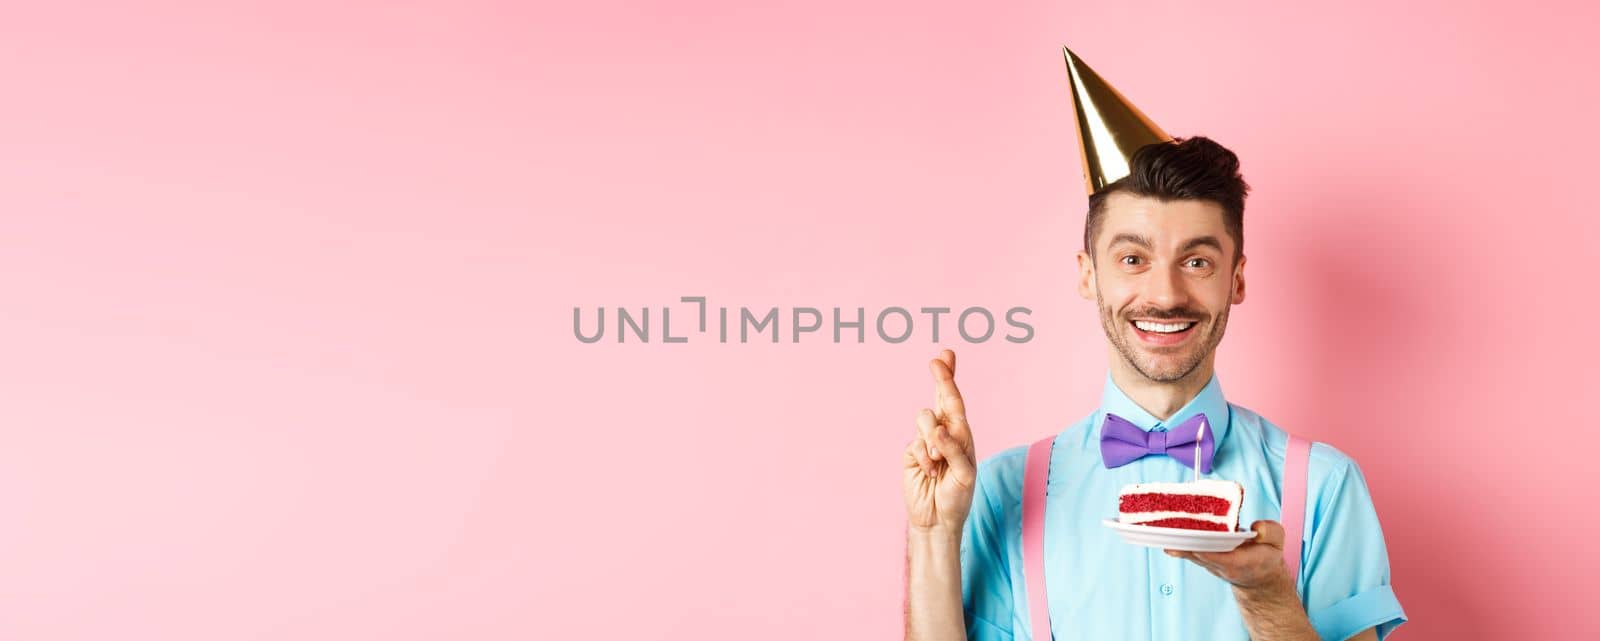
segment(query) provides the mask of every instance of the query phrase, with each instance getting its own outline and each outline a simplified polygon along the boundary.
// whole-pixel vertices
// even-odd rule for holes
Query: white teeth
[[[1143,321],[1134,321],[1135,325],[1143,331],[1159,333],[1172,333],[1186,330],[1195,323],[1189,322],[1174,324],[1166,324]]]

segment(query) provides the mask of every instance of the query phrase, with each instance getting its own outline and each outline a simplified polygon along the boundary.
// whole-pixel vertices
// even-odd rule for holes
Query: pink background
[[[1218,364],[1229,399],[1355,456],[1365,473],[1390,542],[1394,585],[1410,618],[1398,638],[1595,638],[1594,447],[1595,148],[1595,9],[1575,3],[1254,3],[664,2],[529,8],[512,3],[266,3],[7,7],[0,36],[0,637],[11,639],[885,639],[899,636],[902,517],[898,467],[917,409],[933,401],[925,360],[954,346],[982,457],[1062,428],[1092,411],[1107,365],[1094,307],[1071,290],[1072,252],[1080,246],[1083,196],[1059,46],[1068,43],[1171,133],[1209,135],[1240,152],[1254,193],[1247,208],[1248,300],[1236,309]],[[683,336],[695,294],[728,307],[1032,307],[1033,342],[969,344],[920,330],[909,343],[782,343],[582,344],[572,336],[572,308],[673,306]]]

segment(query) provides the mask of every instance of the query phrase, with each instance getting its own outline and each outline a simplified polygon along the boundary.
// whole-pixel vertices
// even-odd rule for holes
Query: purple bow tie
[[[1108,412],[1103,423],[1100,443],[1103,460],[1107,469],[1116,468],[1151,454],[1164,454],[1194,469],[1195,442],[1201,425],[1206,424],[1206,435],[1201,444],[1201,473],[1210,473],[1215,444],[1214,432],[1204,413],[1193,416],[1169,431],[1163,432],[1147,432],[1123,418]]]

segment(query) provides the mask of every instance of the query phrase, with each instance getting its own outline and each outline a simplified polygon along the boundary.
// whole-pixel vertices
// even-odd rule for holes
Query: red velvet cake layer
[[[1137,525],[1197,530],[1229,531],[1228,526],[1224,524],[1188,518],[1169,518],[1139,523]]]
[[[1227,516],[1229,509],[1229,502],[1225,499],[1209,496],[1149,493],[1124,495],[1120,501],[1120,512],[1131,513],[1170,511],[1197,514],[1213,514],[1219,516]]]

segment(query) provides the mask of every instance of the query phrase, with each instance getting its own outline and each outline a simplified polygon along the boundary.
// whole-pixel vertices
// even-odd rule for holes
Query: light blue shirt
[[[1167,556],[1162,550],[1125,543],[1101,521],[1116,517],[1116,498],[1122,486],[1137,482],[1179,482],[1193,480],[1193,470],[1168,456],[1152,455],[1114,469],[1105,469],[1098,447],[1104,413],[1115,413],[1145,430],[1163,430],[1204,412],[1217,438],[1211,478],[1238,480],[1244,487],[1241,528],[1257,520],[1279,520],[1282,470],[1287,434],[1251,410],[1226,402],[1215,374],[1198,395],[1166,421],[1160,421],[1128,398],[1107,375],[1099,410],[1055,436],[1046,503],[1045,573],[1053,637],[1058,641],[1117,639],[1122,641],[1249,640],[1248,631],[1229,584],[1189,561]],[[1389,561],[1380,525],[1362,472],[1349,456],[1321,442],[1311,447],[1299,590],[1313,626],[1324,640],[1341,641],[1372,626],[1384,638],[1407,619],[1390,585]],[[964,608],[969,641],[1031,640],[1021,547],[1021,499],[1027,444],[1002,451],[980,462],[975,494],[961,544]]]

